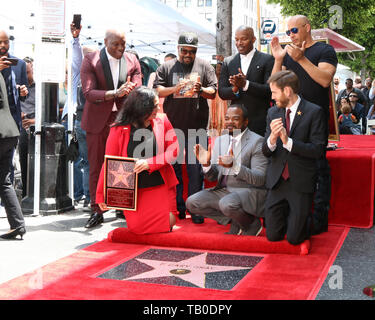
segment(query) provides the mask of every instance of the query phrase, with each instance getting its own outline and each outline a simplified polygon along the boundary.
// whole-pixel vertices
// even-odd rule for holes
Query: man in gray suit
[[[195,155],[203,167],[205,178],[211,181],[218,181],[217,185],[213,188],[201,191],[187,198],[187,207],[190,212],[211,218],[225,225],[231,221],[231,228],[228,234],[257,235],[263,230],[259,217],[264,217],[264,206],[266,195],[265,180],[268,161],[262,153],[262,146],[264,138],[248,129],[248,116],[247,109],[242,105],[231,104],[228,108],[225,118],[225,127],[228,133],[216,138],[211,158],[211,147],[207,151],[200,145],[195,145]]]
[[[2,75],[0,72],[0,197],[4,204],[11,230],[7,233],[0,236],[3,239],[14,239],[19,235],[22,239],[24,233],[26,232],[24,220],[19,202],[18,200],[10,178],[11,172],[11,160],[13,156],[13,151],[17,144],[19,133],[18,127],[10,112],[8,101],[6,85]]]

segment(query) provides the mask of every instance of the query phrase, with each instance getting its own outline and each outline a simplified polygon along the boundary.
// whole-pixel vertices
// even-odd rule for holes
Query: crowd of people
[[[326,157],[329,129],[330,85],[334,82],[340,134],[364,134],[367,119],[375,119],[374,103],[375,82],[368,78],[362,88],[357,80],[346,79],[346,88],[339,90],[339,79],[335,76],[338,59],[332,45],[312,40],[310,23],[307,17],[299,15],[289,18],[287,33],[292,43],[283,47],[275,36],[270,45],[273,54],[262,53],[254,47],[256,38],[252,27],[242,26],[235,31],[235,41],[238,52],[230,57],[218,56],[216,68],[197,56],[199,50],[198,35],[188,32],[180,34],[177,46],[177,55],[169,54],[160,66],[155,60],[141,59],[135,54],[126,50],[126,34],[120,30],[107,30],[102,50],[81,46],[79,39],[81,29],[71,25],[73,58],[72,63],[73,102],[75,107],[74,131],[79,142],[79,157],[74,163],[74,196],[76,203],[83,200],[85,210],[92,213],[84,227],[91,228],[104,223],[104,214],[108,209],[104,194],[104,155],[135,158],[134,172],[138,175],[137,209],[118,211],[119,216],[125,216],[127,228],[137,234],[172,232],[177,218],[184,220],[189,213],[193,224],[202,224],[207,219],[213,219],[223,225],[231,224],[228,234],[258,236],[264,227],[268,241],[282,241],[285,237],[290,244],[300,244],[311,236],[327,231],[331,181],[330,168]],[[10,239],[25,235],[26,229],[21,209],[12,185],[12,161],[19,135],[19,148],[23,187],[22,196],[26,196],[28,128],[35,123],[35,87],[32,72],[32,59],[28,57],[12,67],[9,52],[9,37],[3,30],[0,34],[0,87],[1,91],[0,122],[0,194],[10,225],[10,231],[0,237]],[[68,132],[67,119],[68,104],[61,99],[61,121]],[[204,188],[204,179],[217,183],[213,188]],[[185,166],[189,183],[184,183],[183,172]],[[145,133],[140,141],[136,136],[140,129]],[[183,188],[188,185],[186,202]],[[215,134],[206,129],[217,129]],[[152,150],[151,154],[143,150]]]
[[[345,81],[345,88],[339,90],[340,82],[339,78],[334,79],[335,92],[336,96],[336,105],[338,112],[339,133],[344,134],[352,134],[359,135],[368,133],[373,134],[375,133],[375,126],[370,126],[368,129],[367,120],[371,120],[375,119],[374,109],[375,87],[375,81],[368,77],[365,81],[365,85],[362,85],[362,81],[360,77],[356,77],[354,84],[352,79],[348,77]]]

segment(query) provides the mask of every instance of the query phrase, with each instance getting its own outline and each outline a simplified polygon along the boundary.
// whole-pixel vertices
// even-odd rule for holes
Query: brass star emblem
[[[301,110],[300,112],[299,110],[297,113],[298,116],[301,116],[302,114]]]

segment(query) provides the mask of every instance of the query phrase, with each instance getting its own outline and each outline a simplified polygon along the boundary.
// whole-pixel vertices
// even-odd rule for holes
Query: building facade
[[[159,0],[162,2],[188,17],[193,18],[198,16],[207,20],[214,25],[216,24],[217,8],[217,0]],[[257,0],[233,0],[233,24],[232,28],[233,30],[242,25],[249,26],[253,28],[257,35],[259,34],[258,23],[257,4]],[[283,30],[283,20],[280,13],[280,8],[278,5],[268,4],[266,0],[259,0],[260,8],[260,18],[278,18],[280,23],[279,30]]]

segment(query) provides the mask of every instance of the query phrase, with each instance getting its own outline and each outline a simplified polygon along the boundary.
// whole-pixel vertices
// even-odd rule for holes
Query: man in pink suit
[[[82,129],[86,131],[86,137],[88,149],[88,157],[90,169],[89,185],[91,202],[92,214],[85,226],[87,228],[91,228],[103,222],[103,213],[96,203],[96,189],[101,168],[104,161],[106,142],[109,132],[110,126],[114,121],[128,94],[136,87],[141,86],[142,82],[142,78],[140,65],[135,55],[125,52],[126,42],[125,33],[117,30],[107,30],[104,41],[105,46],[102,50],[87,54],[82,62],[81,73],[82,90],[86,100],[81,123]]]

